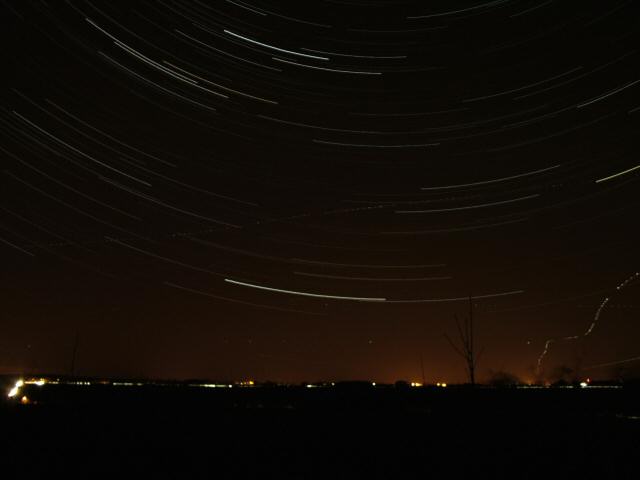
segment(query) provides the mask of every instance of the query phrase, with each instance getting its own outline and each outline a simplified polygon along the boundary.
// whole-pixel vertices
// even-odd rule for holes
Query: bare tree
[[[521,379],[516,375],[508,371],[502,370],[495,371],[491,370],[489,372],[489,377],[488,381],[489,385],[496,387],[509,387],[517,385],[522,383]]]
[[[473,304],[472,297],[470,294],[469,299],[469,313],[461,323],[456,313],[454,316],[459,337],[459,345],[454,342],[449,336],[445,334],[446,338],[456,353],[457,353],[464,359],[470,384],[473,386],[475,385],[475,375],[476,369],[479,359],[483,352],[476,353],[474,339],[474,327]]]
[[[75,377],[76,371],[76,359],[79,341],[79,331],[80,330],[76,329],[75,338],[73,347],[71,363],[70,368],[71,377]]]

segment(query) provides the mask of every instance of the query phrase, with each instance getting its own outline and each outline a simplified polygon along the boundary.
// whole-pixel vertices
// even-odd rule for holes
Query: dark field
[[[21,393],[38,403],[25,405],[3,395],[0,417],[3,438],[8,444],[2,451],[2,472],[16,472],[21,478],[45,475],[47,479],[56,472],[88,479],[103,473],[151,478],[336,478],[452,478],[462,474],[530,478],[553,474],[607,478],[637,478],[633,471],[640,454],[640,391],[636,388],[511,389],[421,388],[371,387],[365,384],[338,384],[332,388],[264,387],[217,389],[176,386],[112,386],[26,385]]]

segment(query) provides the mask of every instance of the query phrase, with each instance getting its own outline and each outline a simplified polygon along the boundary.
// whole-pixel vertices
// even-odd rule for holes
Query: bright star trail
[[[476,307],[478,339],[487,350],[479,375],[503,368],[523,378],[549,373],[557,365],[587,364],[591,373],[606,375],[609,367],[638,368],[639,308],[640,229],[638,143],[640,101],[638,3],[628,1],[574,2],[510,0],[465,2],[375,1],[94,1],[42,2],[26,0],[0,3],[5,28],[0,95],[0,155],[1,159],[0,252],[4,298],[0,362],[2,371],[67,371],[75,332],[81,337],[77,366],[83,374],[188,378],[251,378],[275,380],[420,378],[422,360],[426,376],[454,382],[464,380],[464,372],[442,335],[455,331],[454,314],[466,312],[469,296]]]

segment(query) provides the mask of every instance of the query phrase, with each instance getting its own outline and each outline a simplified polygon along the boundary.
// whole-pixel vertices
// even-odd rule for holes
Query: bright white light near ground
[[[24,386],[24,381],[20,378],[11,389],[8,394],[8,397],[11,398],[15,397],[19,392],[21,387]]]
[[[583,381],[583,382],[580,383],[580,387],[584,388],[588,386],[588,383]]]

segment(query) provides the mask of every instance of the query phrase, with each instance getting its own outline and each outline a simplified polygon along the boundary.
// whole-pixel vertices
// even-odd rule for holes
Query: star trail
[[[86,374],[188,378],[255,378],[263,380],[420,379],[422,357],[427,377],[454,382],[465,376],[443,336],[455,328],[454,313],[465,312],[470,297],[476,310],[478,335],[487,350],[479,370],[507,370],[529,380],[557,365],[588,365],[592,376],[608,376],[616,365],[638,367],[638,267],[640,70],[638,5],[631,1],[575,2],[513,0],[452,2],[322,0],[296,1],[117,1],[0,2],[4,27],[0,100],[0,145],[2,196],[0,207],[0,253],[4,299],[0,370],[67,371],[75,331],[81,336],[77,368]]]

